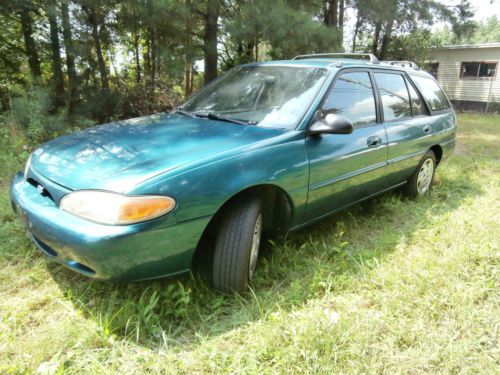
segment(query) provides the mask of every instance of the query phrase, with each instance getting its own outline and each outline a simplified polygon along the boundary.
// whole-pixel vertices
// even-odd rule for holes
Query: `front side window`
[[[375,78],[380,94],[382,102],[384,116],[384,120],[388,121],[412,116],[411,115],[411,110],[409,96],[405,81],[403,76],[399,74],[383,73],[375,73]]]
[[[193,96],[182,106],[182,110],[198,115],[214,114],[237,120],[243,121],[260,126],[293,129],[300,121],[323,85],[328,75],[328,70],[322,68],[308,67],[300,67],[255,65],[238,67],[225,75]]]
[[[348,72],[340,75],[336,81],[333,88],[328,95],[322,107],[322,111],[325,115],[331,113],[342,115],[351,121],[355,125],[362,125],[372,123],[376,121],[376,114],[374,94],[370,78],[368,72]]]
[[[461,62],[461,73],[460,78],[471,78],[473,79],[478,78],[483,78],[494,77],[495,75],[497,63],[491,62]]]
[[[425,100],[429,105],[432,111],[438,111],[448,109],[450,106],[448,101],[444,93],[433,79],[427,77],[419,76],[411,74],[411,79],[416,85],[420,92],[423,96]]]

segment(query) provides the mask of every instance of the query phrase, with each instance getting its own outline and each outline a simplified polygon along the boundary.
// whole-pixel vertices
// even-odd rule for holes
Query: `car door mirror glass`
[[[309,130],[309,134],[313,135],[318,134],[351,134],[353,131],[353,125],[351,121],[345,117],[337,114],[330,113],[323,117],[322,119],[315,122],[310,126]]]

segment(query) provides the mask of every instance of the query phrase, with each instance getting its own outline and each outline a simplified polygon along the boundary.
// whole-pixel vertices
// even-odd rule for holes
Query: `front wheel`
[[[237,292],[241,293],[246,290],[248,282],[252,280],[256,268],[262,232],[263,223],[262,214],[262,203],[260,199],[256,198],[245,198],[239,202],[234,202],[226,211],[223,216],[216,239],[214,252],[212,278],[215,289],[227,292]]]
[[[434,152],[430,149],[424,156],[417,168],[405,185],[403,190],[406,195],[413,198],[425,195],[429,193],[434,177],[436,164],[436,160]]]

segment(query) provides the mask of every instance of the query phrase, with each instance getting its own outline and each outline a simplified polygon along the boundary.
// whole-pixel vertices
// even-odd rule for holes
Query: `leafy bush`
[[[23,163],[29,157],[30,149],[25,134],[22,130],[18,129],[12,121],[6,117],[0,116],[0,148],[2,151],[0,154],[0,176],[5,176],[10,176],[22,167]],[[0,184],[4,182],[1,177],[0,178]]]

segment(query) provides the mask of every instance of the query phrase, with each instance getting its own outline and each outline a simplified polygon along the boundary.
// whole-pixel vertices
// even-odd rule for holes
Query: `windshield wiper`
[[[209,113],[195,113],[196,116],[200,117],[204,117],[210,119],[229,122],[242,125],[254,125],[258,124],[254,121],[250,121],[240,120],[228,117],[222,116],[212,112],[207,112]]]
[[[174,112],[188,117],[195,118],[197,117],[197,115],[193,113],[186,111],[183,110],[178,107],[177,107]]]

